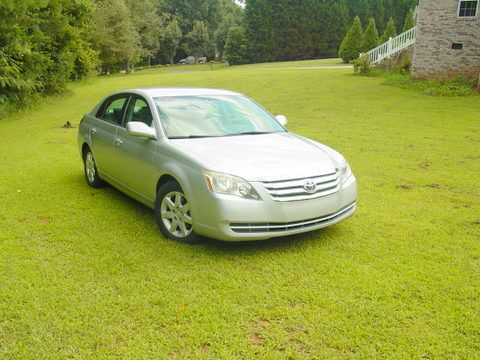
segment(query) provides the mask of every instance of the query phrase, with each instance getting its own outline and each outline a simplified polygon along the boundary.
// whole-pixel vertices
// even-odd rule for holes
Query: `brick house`
[[[417,30],[416,41],[413,47],[412,73],[414,77],[419,78],[442,75],[449,75],[459,73],[476,73],[480,73],[480,0],[420,0],[419,5],[416,10],[416,18]]]

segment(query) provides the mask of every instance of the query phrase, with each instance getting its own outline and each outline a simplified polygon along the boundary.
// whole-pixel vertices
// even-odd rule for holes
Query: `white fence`
[[[404,49],[415,43],[416,39],[417,27],[414,27],[409,30],[393,38],[391,38],[386,42],[375,48],[365,54],[369,57],[372,64],[377,64],[383,60],[383,59],[388,58],[398,53]]]

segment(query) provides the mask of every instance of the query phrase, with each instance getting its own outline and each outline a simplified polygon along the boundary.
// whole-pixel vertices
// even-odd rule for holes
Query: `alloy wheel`
[[[85,159],[85,169],[87,178],[90,183],[93,183],[95,179],[96,173],[95,162],[93,156],[93,154],[89,151],[86,156]]]
[[[172,191],[165,195],[165,196],[162,200],[160,208],[160,216],[165,227],[169,233],[178,238],[184,238],[190,235],[193,230],[192,221],[188,202],[184,194],[177,191]]]

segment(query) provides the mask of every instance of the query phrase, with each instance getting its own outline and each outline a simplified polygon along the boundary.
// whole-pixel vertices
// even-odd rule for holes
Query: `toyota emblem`
[[[313,180],[309,179],[307,180],[306,180],[303,186],[304,190],[308,193],[315,193],[317,189],[317,185]]]

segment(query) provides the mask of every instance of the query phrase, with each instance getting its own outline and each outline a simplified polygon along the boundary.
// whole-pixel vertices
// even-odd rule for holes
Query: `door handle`
[[[115,140],[115,144],[119,146],[121,146],[123,144],[123,140],[119,138],[116,138]]]
[[[92,128],[91,131],[92,134],[96,134],[97,132],[96,128]]]

